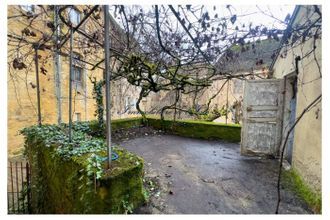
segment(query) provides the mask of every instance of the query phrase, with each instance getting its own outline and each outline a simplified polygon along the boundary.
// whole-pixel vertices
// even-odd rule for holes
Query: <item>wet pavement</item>
[[[241,156],[239,144],[235,143],[228,143],[221,141],[208,141],[163,134],[150,135],[146,133],[144,136],[120,141],[120,145],[144,158],[145,162],[145,177],[152,178],[158,182],[160,191],[152,196],[149,205],[138,210],[139,213],[214,214],[273,214],[275,210],[277,198],[277,187],[276,189],[278,166],[278,161],[273,159],[266,159]],[[305,204],[301,201],[292,193],[282,188],[282,199],[279,212],[285,214],[291,213],[294,214],[298,213],[305,214],[311,213]]]

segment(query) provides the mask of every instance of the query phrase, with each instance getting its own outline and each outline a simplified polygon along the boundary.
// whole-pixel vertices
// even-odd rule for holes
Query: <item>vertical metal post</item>
[[[54,56],[55,60],[54,58],[55,84],[55,90],[57,102],[57,120],[59,125],[62,121],[61,94],[61,72],[60,57],[58,49],[59,43],[60,31],[59,18],[58,13],[59,7],[60,6],[56,5],[54,7],[54,25],[56,29],[55,31],[55,35],[54,39],[56,48],[55,49]]]
[[[10,207],[11,209],[10,204],[10,192],[7,191],[7,213],[10,214],[11,214],[11,212]]]
[[[32,203],[31,196],[31,171],[29,165],[28,161],[27,163],[26,161],[26,172],[27,188],[27,210],[29,214],[32,213],[31,208],[31,201]]]
[[[228,95],[230,83],[230,81],[228,81],[227,87],[226,102],[226,125],[228,122],[228,106],[229,108],[228,103]]]
[[[36,45],[34,45],[35,53],[35,61],[36,77],[37,93],[37,100],[38,116],[38,125],[41,126],[41,114],[40,97],[40,93],[39,76],[38,59],[38,46]]]
[[[110,80],[110,67],[109,63],[110,59],[110,49],[109,20],[109,8],[108,4],[103,6],[104,14],[104,26],[105,30],[104,35],[104,47],[105,53],[104,51],[105,59],[105,64],[106,84],[106,130],[107,148],[107,152],[108,160],[107,158],[108,164],[107,164],[108,169],[110,168],[112,156],[111,150],[112,152],[111,145],[111,113],[110,109],[111,107]]]
[[[16,160],[15,164],[15,168],[16,180],[16,191],[17,201],[16,199],[17,203],[17,212],[20,213],[20,198],[19,200],[20,193],[19,184],[18,169],[18,165]]]
[[[72,139],[72,85],[73,69],[72,56],[73,56],[72,52],[73,38],[73,29],[71,26],[70,31],[70,65],[69,82],[69,140],[71,143]]]
[[[24,182],[23,167],[23,162],[20,162],[21,178],[21,190],[20,188],[21,196],[24,189]],[[26,209],[25,211],[25,199],[22,195],[23,200],[22,201],[22,213],[25,213]]]
[[[12,213],[15,213],[15,207],[14,194],[14,190],[13,175],[12,162],[10,162],[10,170],[11,184],[11,188],[12,204]]]

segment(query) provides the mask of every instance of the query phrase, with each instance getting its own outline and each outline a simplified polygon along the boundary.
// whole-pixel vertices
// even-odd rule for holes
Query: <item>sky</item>
[[[233,5],[233,8],[235,8],[237,14],[250,14],[251,15],[238,18],[238,22],[244,23],[246,22],[247,23],[251,22],[256,25],[262,24],[269,27],[273,27],[274,24],[276,28],[283,27],[283,23],[278,22],[273,18],[262,13],[258,8],[258,7],[263,11],[268,14],[270,14],[279,19],[284,20],[288,13],[291,15],[294,10],[294,5],[258,5]],[[256,13],[255,14],[251,14],[252,13]]]
[[[295,5],[249,5],[232,5],[231,10],[232,14],[243,15],[247,16],[238,17],[235,25],[244,23],[248,26],[251,21],[255,25],[264,25],[270,28],[278,28],[282,29],[286,27],[284,25],[268,15],[270,15],[283,21],[288,14],[292,15]],[[226,17],[230,16],[230,12],[225,5],[209,4],[205,5],[205,7],[210,14],[211,19],[214,15],[216,13],[221,17],[225,16]],[[143,4],[142,6],[145,11],[152,10],[151,5],[147,5]],[[113,7],[110,7],[110,12],[113,16]],[[216,6],[216,10],[213,10],[213,6]],[[172,6],[176,9],[175,5]],[[263,11],[264,13],[260,12]]]

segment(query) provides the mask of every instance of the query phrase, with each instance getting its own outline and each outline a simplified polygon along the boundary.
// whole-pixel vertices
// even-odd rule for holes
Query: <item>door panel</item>
[[[271,155],[276,156],[278,152],[281,136],[282,111],[283,91],[283,80],[264,79],[266,80],[248,80],[245,82],[243,103],[243,114],[241,150],[241,154],[246,155]]]

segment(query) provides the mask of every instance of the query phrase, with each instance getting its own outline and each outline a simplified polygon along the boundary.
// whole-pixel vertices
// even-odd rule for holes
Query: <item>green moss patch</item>
[[[127,213],[131,212],[136,208],[142,205],[145,201],[143,189],[143,159],[132,153],[119,147],[114,147],[113,151],[118,154],[119,158],[111,163],[111,168],[107,171],[105,158],[106,154],[105,144],[103,139],[95,138],[82,132],[83,126],[73,132],[73,139],[70,144],[65,133],[66,126],[44,125],[40,127],[33,126],[22,131],[25,136],[25,140],[26,153],[31,165],[31,189],[32,199],[31,204],[33,213],[56,214],[62,213],[71,214],[75,214],[88,213],[92,214],[103,213]]]
[[[134,118],[129,118],[113,120],[111,123],[111,128],[114,130],[122,129],[126,128],[137,127],[141,125],[142,125],[143,122],[142,117],[136,117]]]
[[[105,138],[106,132],[105,128],[106,128],[105,124],[104,123],[101,127],[98,122],[98,121],[94,120],[93,121],[79,122],[74,123],[73,125],[73,129],[77,131],[82,131],[92,136]],[[135,117],[133,118],[128,118],[112,120],[111,123],[111,130],[114,131],[121,129],[125,129],[129,128],[136,127],[143,125],[143,122],[142,117]]]
[[[121,129],[125,129],[139,126],[144,125],[150,126],[156,129],[163,130],[173,134],[182,136],[189,137],[204,139],[220,139],[225,140],[231,142],[240,142],[241,136],[241,126],[236,124],[228,124],[212,122],[201,121],[195,120],[179,120],[175,121],[169,120],[162,120],[158,118],[150,116],[147,116],[146,122],[140,117],[121,119],[112,120],[111,125],[112,132]],[[75,123],[73,127],[77,131],[82,131],[90,135],[100,137],[105,137],[105,126],[100,127],[96,121],[89,122],[83,122]]]
[[[304,200],[311,209],[316,213],[321,213],[322,207],[322,197],[320,192],[315,192],[304,182],[300,176],[296,171],[291,169],[292,170],[286,171],[285,170],[282,174],[283,181],[282,182],[283,185],[296,193],[300,198]]]
[[[161,120],[156,118],[148,117],[147,120],[148,125],[153,127],[157,129],[162,129],[167,131],[167,132],[182,136],[189,137],[205,139],[220,139],[225,140],[231,142],[239,142],[241,138],[240,133],[241,135],[241,126],[233,124],[226,124],[211,122],[200,121],[188,120],[178,120],[174,122],[170,120]]]

